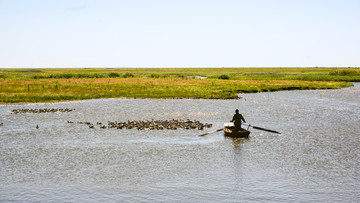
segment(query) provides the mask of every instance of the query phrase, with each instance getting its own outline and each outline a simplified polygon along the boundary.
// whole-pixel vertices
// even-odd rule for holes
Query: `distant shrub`
[[[44,79],[49,78],[62,79],[79,78],[102,78],[107,77],[107,75],[95,73],[77,73],[79,74],[73,73],[61,73],[59,74],[42,75],[40,74],[35,75],[31,78],[36,79]]]
[[[338,71],[333,71],[329,72],[329,75],[343,76],[347,76],[360,75],[360,72],[358,72],[354,70],[336,70]]]
[[[112,72],[111,74],[110,72],[108,76],[111,78],[121,77],[120,76],[120,74],[115,72]]]
[[[16,70],[13,72],[26,72],[24,73],[28,72],[30,73],[33,72],[43,72],[41,70],[35,69],[19,69],[21,70]]]
[[[93,73],[93,77],[96,78],[105,78],[106,76],[102,74],[95,73],[94,75]]]
[[[72,78],[77,76],[75,74],[67,73],[63,73],[65,74],[61,74],[55,75],[55,78],[63,78],[67,79]]]
[[[131,78],[136,77],[131,73],[126,73],[122,76],[125,78]]]
[[[149,76],[152,78],[160,78],[160,75],[158,74],[154,74],[154,73]]]
[[[221,75],[217,78],[220,79],[227,80],[231,78],[227,75]]]
[[[176,77],[183,79],[184,79],[188,78],[184,75],[180,74]]]

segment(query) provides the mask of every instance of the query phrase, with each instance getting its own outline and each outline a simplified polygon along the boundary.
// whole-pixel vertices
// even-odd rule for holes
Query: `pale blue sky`
[[[86,0],[0,0],[0,67],[6,68],[21,67],[45,68],[50,67],[255,67],[344,66],[360,66],[360,0]]]

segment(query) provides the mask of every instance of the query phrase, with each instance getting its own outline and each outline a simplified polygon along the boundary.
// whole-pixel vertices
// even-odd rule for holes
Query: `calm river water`
[[[356,83],[355,87],[333,90],[288,91],[267,93],[245,94],[238,100],[214,100],[190,99],[168,100],[136,99],[105,99],[60,103],[0,106],[0,149],[0,202],[12,201],[17,202],[157,202],[316,202],[360,202],[360,84]],[[67,120],[97,122],[137,120],[191,119],[214,124],[212,128],[204,130],[151,130],[101,129],[96,125],[94,130],[85,125],[67,123]],[[220,132],[201,137],[196,136],[205,132],[221,128],[224,122],[229,122],[238,107],[248,123],[282,132],[282,135],[251,129],[250,139],[234,139],[226,137]],[[21,108],[75,108],[75,111],[65,113],[19,114],[10,114],[11,110]]]

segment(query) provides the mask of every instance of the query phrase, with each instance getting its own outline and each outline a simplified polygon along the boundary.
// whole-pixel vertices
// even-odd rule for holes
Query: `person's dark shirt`
[[[241,121],[242,121],[246,122],[243,116],[241,115],[243,114],[234,114],[233,118],[231,122],[234,122],[235,126],[237,126],[241,125]]]

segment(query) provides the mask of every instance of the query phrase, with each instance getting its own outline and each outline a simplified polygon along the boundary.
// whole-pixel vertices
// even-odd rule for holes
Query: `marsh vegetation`
[[[237,98],[239,93],[244,93],[268,91],[315,89],[333,89],[352,86],[352,82],[360,82],[360,68],[250,68],[205,68],[177,69],[172,69],[0,69],[0,103],[6,103],[62,101],[101,98],[193,98],[216,99],[232,99]]]

